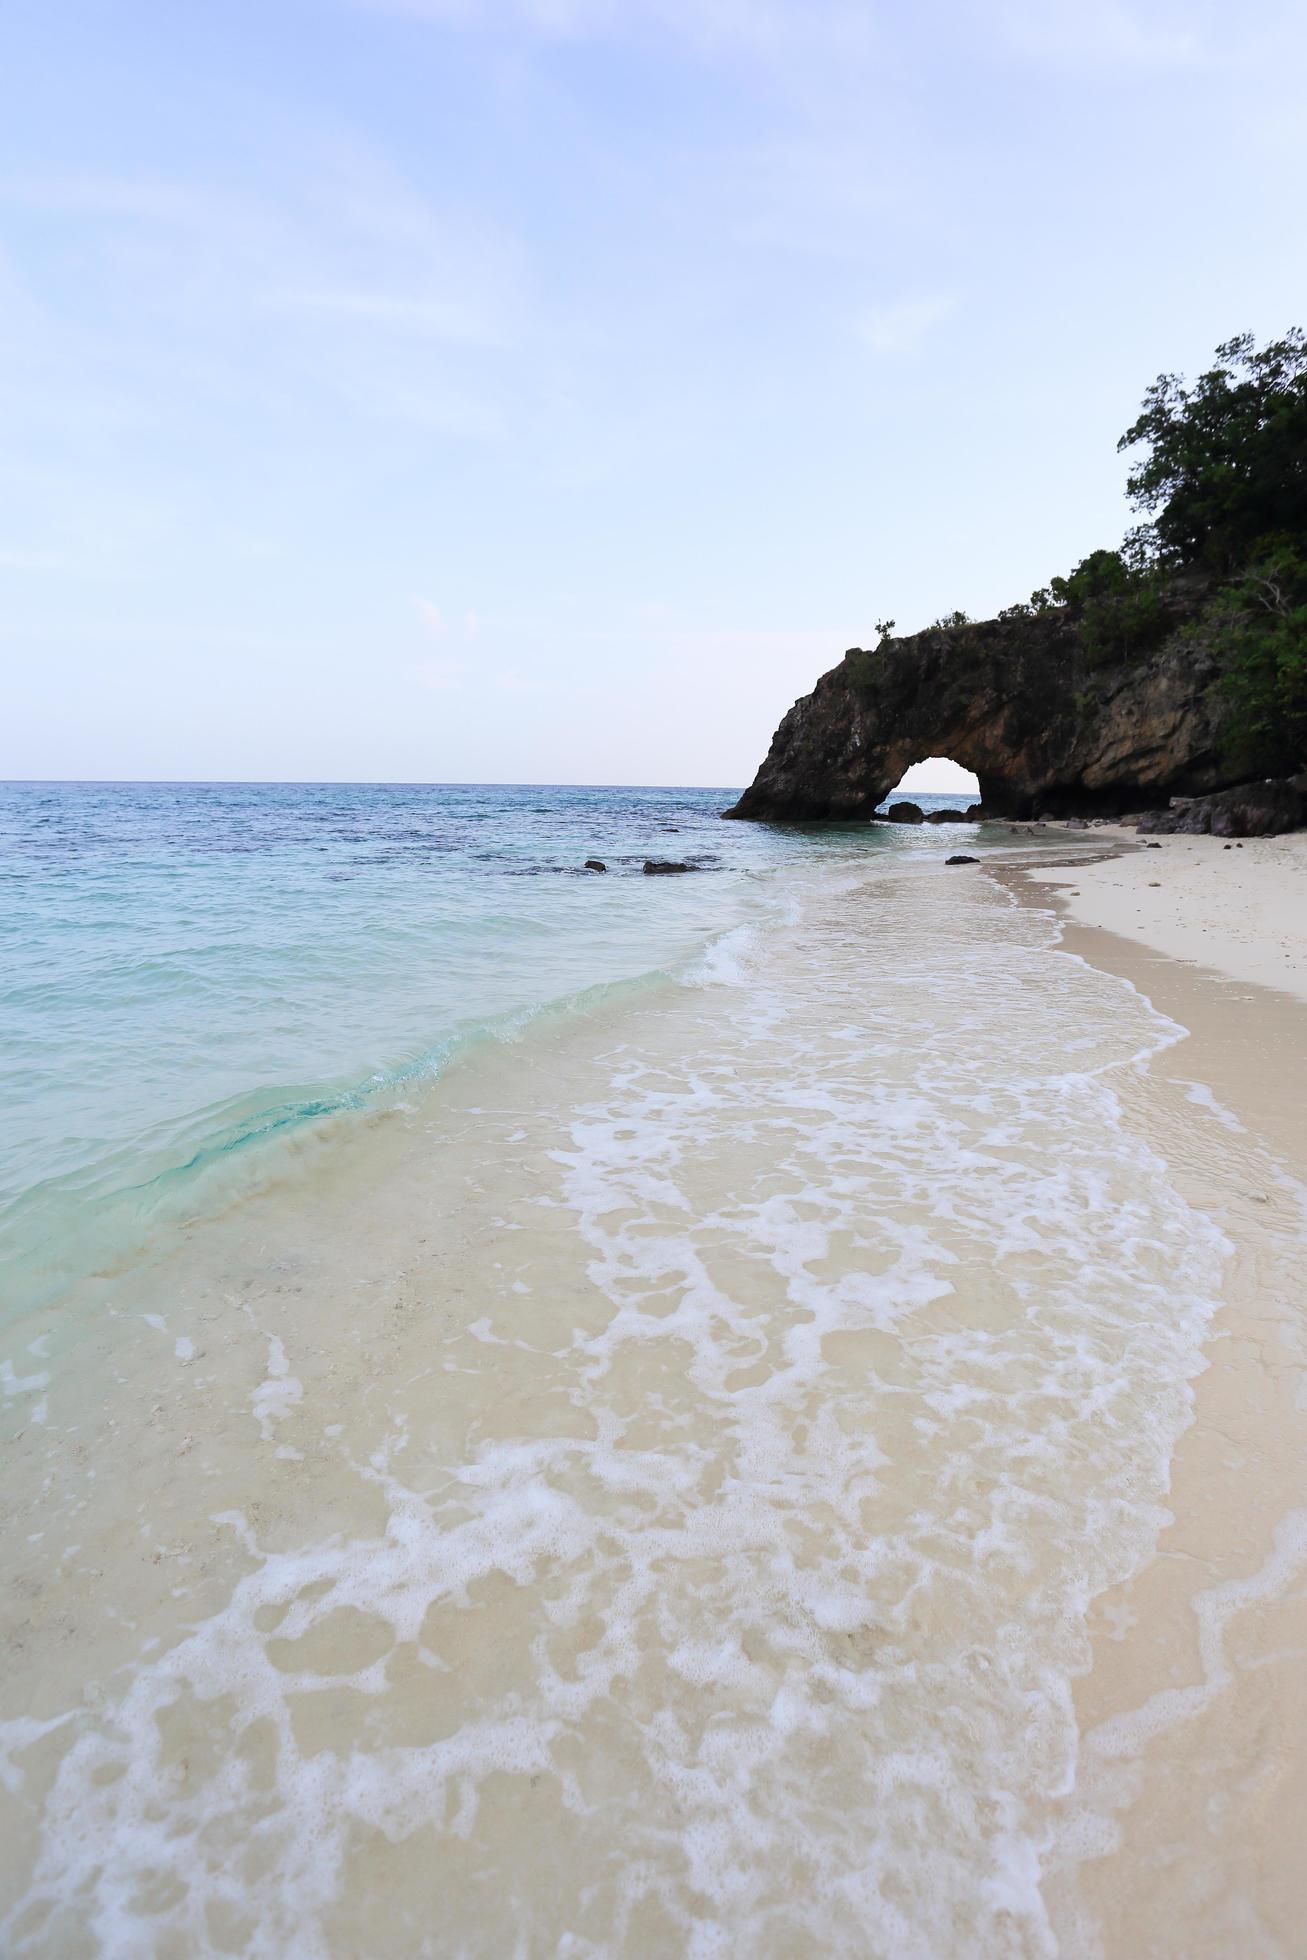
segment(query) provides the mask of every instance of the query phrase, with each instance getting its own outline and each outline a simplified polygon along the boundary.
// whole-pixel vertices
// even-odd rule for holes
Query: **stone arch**
[[[1204,795],[1241,779],[1233,770],[1217,663],[1171,631],[1191,624],[1202,596],[1178,584],[1168,599],[1167,631],[1147,653],[1107,669],[1087,652],[1066,609],[943,628],[849,652],[783,719],[754,782],[727,816],[848,821],[869,819],[912,762],[929,755],[947,755],[977,776],[985,812],[1002,816],[1119,814],[1162,806],[1171,795]]]
[[[885,801],[891,804],[898,800],[917,800],[922,796],[943,797],[950,806],[964,810],[980,801],[979,779],[974,772],[968,771],[952,757],[945,755],[931,755],[915,759],[887,794]]]

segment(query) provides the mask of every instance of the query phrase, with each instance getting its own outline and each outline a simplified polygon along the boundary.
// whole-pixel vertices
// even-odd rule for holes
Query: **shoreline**
[[[49,1539],[16,1536],[14,1682],[31,1684],[10,1748],[8,1872],[21,1951],[53,1955],[97,1910],[136,1912],[135,1816],[189,1817],[198,1835],[156,1862],[183,1875],[159,1909],[176,1932],[205,1915],[250,1944],[242,1880],[205,1851],[222,1777],[256,1734],[258,1784],[220,1797],[274,1808],[281,1863],[244,1881],[262,1933],[290,1927],[289,1902],[345,1944],[384,1900],[400,1952],[439,1884],[450,1922],[473,1947],[529,1910],[553,1938],[599,1868],[595,1931],[620,1952],[687,1946],[704,1925],[727,1950],[819,1951],[872,1936],[960,1951],[1136,1953],[1138,1927],[1198,1927],[1185,1951],[1229,1953],[1241,1929],[1158,1879],[1208,1878],[1277,1929],[1291,1922],[1293,1759],[1271,1749],[1280,1813],[1269,1858],[1255,1805],[1227,1798],[1231,1857],[1211,1853],[1203,1805],[1248,1736],[1258,1750],[1287,1637],[1271,1592],[1229,1625],[1265,1664],[1211,1693],[1212,1645],[1194,1608],[1215,1588],[1265,1579],[1292,1474],[1297,1358],[1281,1362],[1291,1207],[1236,1097],[1250,1087],[1237,1044],[1202,1054],[1188,1028],[1238,1025],[1234,989],[1099,930],[1066,925],[1042,873],[1077,878],[1104,861],[1078,836],[1070,866],[1008,852],[974,882],[932,860],[800,879],[794,919],[638,1005],[613,1003],[451,1071],[441,1091],[196,1230],[146,1272],[105,1281],[77,1363],[86,1388],[115,1383],[103,1407],[54,1370],[8,1488]],[[1298,1134],[1289,1083],[1269,1052],[1267,1086],[1286,1152]],[[1199,1691],[1192,1721],[1155,1721],[1158,1693]],[[884,1802],[879,1778],[901,1762],[911,1800]],[[1260,992],[1284,1016],[1291,1041],[1307,1008]],[[316,1878],[322,1843],[333,1847],[335,1891]]]
[[[1113,933],[1182,965],[1198,965],[1230,981],[1286,992],[1307,1003],[1307,831],[1229,841],[1215,837],[1171,835],[1137,839],[1133,829],[1105,825],[1080,836],[1107,844],[1107,854],[1092,862],[1028,866],[1031,883],[1053,887],[1070,923],[1086,931]]]
[[[1143,1570],[1098,1596],[1089,1610],[1092,1663],[1073,1688],[1081,1745],[1076,1780],[1064,1802],[1043,1885],[1052,1920],[1067,1949],[1121,1957],[1174,1951],[1180,1925],[1186,1954],[1294,1950],[1301,1923],[1297,1819],[1307,1798],[1307,1764],[1296,1744],[1307,1722],[1307,1613],[1300,1586],[1307,1559],[1307,1462],[1300,1433],[1307,1379],[1298,1276],[1307,1211],[1307,1001],[1295,961],[1293,991],[1247,977],[1277,970],[1275,940],[1258,942],[1246,909],[1230,934],[1215,917],[1173,919],[1174,896],[1151,912],[1137,902],[1158,859],[1139,850],[1081,865],[1020,867],[995,874],[1022,902],[1055,905],[1065,954],[1126,981],[1186,1032],[1147,1063],[1139,1099],[1147,1120],[1159,1120],[1153,1086],[1165,1084],[1193,1105],[1193,1124],[1220,1123],[1231,1139],[1224,1178],[1176,1139],[1172,1158],[1182,1190],[1225,1231],[1230,1247],[1224,1305],[1205,1342],[1206,1366],[1194,1383],[1192,1419],[1173,1451],[1165,1528]],[[1202,848],[1181,855],[1187,891],[1210,881],[1219,840],[1174,840]],[[1307,867],[1307,837],[1295,836],[1294,857]],[[1165,949],[1202,946],[1203,960]],[[1271,869],[1283,875],[1283,851],[1274,852]]]

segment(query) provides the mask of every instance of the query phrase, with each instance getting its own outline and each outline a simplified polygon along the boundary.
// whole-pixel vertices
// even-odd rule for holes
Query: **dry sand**
[[[1104,827],[1092,835],[1127,849],[1098,864],[1031,869],[1027,874],[1033,881],[1057,886],[1068,917],[1080,925],[1105,930],[1142,943],[1179,961],[1196,962],[1238,981],[1286,990],[1307,1001],[1307,832],[1232,844],[1213,837],[1161,837],[1153,851],[1131,831]]]

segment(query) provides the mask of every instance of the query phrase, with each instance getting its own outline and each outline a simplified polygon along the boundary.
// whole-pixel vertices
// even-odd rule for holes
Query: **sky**
[[[1158,370],[1196,371],[1220,339],[1307,322],[1307,11],[1298,0],[1074,0],[131,0],[6,0],[0,23],[0,777],[745,783],[788,705],[883,619],[908,632],[957,607],[984,617],[1120,535],[1130,519],[1116,442]]]

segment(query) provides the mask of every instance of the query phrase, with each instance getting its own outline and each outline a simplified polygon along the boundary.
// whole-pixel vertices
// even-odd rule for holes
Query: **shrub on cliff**
[[[1052,577],[1048,586],[1033,592],[1029,604],[1006,607],[999,617],[1010,618],[1063,611],[1075,624],[1081,645],[1095,665],[1126,659],[1157,641],[1167,626],[1166,583],[1153,552],[1140,544],[1138,533],[1132,533],[1121,550],[1096,550],[1078,564],[1069,575]]]
[[[1236,763],[1272,774],[1293,772],[1307,757],[1307,556],[1284,543],[1218,590],[1191,634],[1202,637],[1218,650],[1225,672],[1220,686],[1233,705],[1232,740]]]

